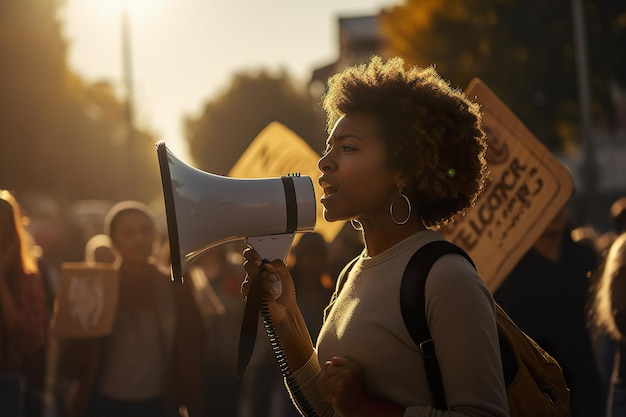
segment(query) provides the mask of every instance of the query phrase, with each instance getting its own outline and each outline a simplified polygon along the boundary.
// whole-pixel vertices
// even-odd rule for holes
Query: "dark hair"
[[[423,68],[415,67],[405,70],[402,58],[392,58],[385,62],[378,56],[373,56],[370,63],[351,67],[331,77],[322,104],[327,114],[327,129],[329,133],[339,118],[346,114],[360,112],[368,113],[376,118],[380,127],[380,134],[387,143],[392,163],[415,180],[408,194],[412,194],[412,202],[418,209],[426,225],[438,227],[448,223],[455,214],[465,210],[473,205],[484,187],[487,171],[485,155],[486,149],[485,134],[481,126],[480,106],[466,97],[461,90],[451,88],[448,82],[442,79],[433,67]]]

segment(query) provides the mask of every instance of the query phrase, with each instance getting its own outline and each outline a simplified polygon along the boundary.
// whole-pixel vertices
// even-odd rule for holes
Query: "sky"
[[[69,67],[87,82],[108,81],[114,85],[121,98],[125,95],[122,25],[122,11],[126,12],[129,30],[127,39],[130,46],[130,63],[136,125],[153,132],[158,140],[164,140],[173,152],[184,159],[189,159],[182,126],[184,116],[199,117],[206,101],[211,101],[228,89],[232,76],[238,72],[258,69],[285,70],[293,79],[307,81],[315,68],[329,64],[338,58],[338,17],[378,14],[381,9],[401,4],[401,0],[104,0],[67,0],[59,15],[68,47]]]

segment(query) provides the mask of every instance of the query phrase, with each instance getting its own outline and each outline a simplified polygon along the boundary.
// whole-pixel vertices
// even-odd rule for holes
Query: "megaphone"
[[[191,264],[212,248],[224,243],[243,239],[255,249],[261,258],[269,260],[280,259],[285,260],[296,232],[313,232],[316,219],[316,204],[313,184],[310,177],[296,174],[273,178],[232,178],[205,172],[188,165],[176,157],[167,147],[163,140],[156,144],[163,188],[171,261],[172,280],[176,282],[182,282],[183,276]]]

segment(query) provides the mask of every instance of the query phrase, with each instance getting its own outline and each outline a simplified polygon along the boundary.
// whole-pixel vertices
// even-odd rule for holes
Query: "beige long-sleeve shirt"
[[[436,410],[428,384],[422,356],[405,326],[400,309],[400,287],[403,273],[411,257],[420,247],[429,242],[444,239],[436,231],[427,230],[415,234],[382,253],[373,257],[362,255],[352,269],[319,335],[316,352],[302,368],[294,372],[293,376],[310,404],[319,416],[333,416],[332,408],[322,398],[315,388],[315,382],[325,361],[334,356],[349,356],[361,365],[367,391],[371,395],[405,407],[405,417],[468,416],[509,416],[500,358],[493,299],[484,283],[469,263],[461,255],[451,254],[442,256],[431,268],[425,287],[426,315],[442,374],[449,411]]]

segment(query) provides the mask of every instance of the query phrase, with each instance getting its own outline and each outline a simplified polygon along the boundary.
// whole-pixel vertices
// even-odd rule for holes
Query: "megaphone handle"
[[[248,294],[240,334],[238,360],[236,376],[239,381],[242,378],[253,351],[256,338],[257,328],[262,295],[261,290],[262,279],[257,279],[260,271],[252,282]],[[249,237],[245,239],[245,242],[254,249],[264,262],[266,262],[276,259],[285,259],[294,238],[294,234],[279,234],[269,236]],[[282,291],[282,285],[279,279],[273,284],[277,291],[275,299],[281,295]]]
[[[305,416],[310,417],[318,417],[315,411],[304,396],[296,381],[293,377],[281,344],[272,321],[267,303],[262,301],[262,280],[258,279],[258,274],[252,281],[249,289],[240,332],[236,372],[235,376],[238,383],[241,383],[245,371],[252,355],[254,348],[257,334],[259,313],[261,314],[266,332],[277,361],[281,372],[286,381],[292,395],[298,403]]]
[[[268,261],[272,261],[276,259],[281,259],[285,261],[294,238],[294,233],[289,234],[281,234],[265,236],[251,237],[246,238],[246,243],[253,248],[262,259]],[[277,292],[274,298],[280,297],[282,290],[282,285],[279,279],[273,284],[277,291]]]

